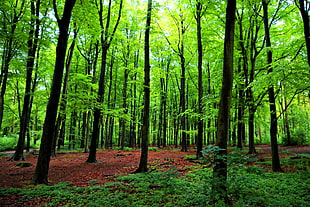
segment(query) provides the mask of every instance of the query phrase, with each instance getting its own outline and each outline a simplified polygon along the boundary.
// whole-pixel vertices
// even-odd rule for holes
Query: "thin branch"
[[[307,87],[303,89],[296,89],[296,90],[288,103],[289,104],[286,104],[284,108],[280,114],[278,115],[277,120],[280,116],[281,117],[282,114],[287,111],[287,110],[293,101],[296,95],[300,94],[301,93],[310,89],[310,86]]]
[[[57,0],[53,0],[53,7],[55,15],[55,17],[58,23],[60,23],[60,18],[58,12],[56,1]]]

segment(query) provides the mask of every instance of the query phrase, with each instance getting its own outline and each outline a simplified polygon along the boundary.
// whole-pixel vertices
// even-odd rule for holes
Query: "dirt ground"
[[[128,173],[134,172],[139,164],[141,151],[137,150],[124,151],[107,149],[108,150],[97,150],[97,159],[98,163],[86,163],[88,155],[87,153],[79,152],[57,153],[56,157],[51,158],[49,173],[49,182],[52,184],[63,182],[71,182],[76,186],[90,186],[90,181],[94,181],[98,182],[98,185],[111,181],[115,176]],[[0,157],[0,187],[5,188],[10,187],[21,188],[29,186],[29,184],[34,174],[37,158],[38,155],[27,154],[25,155],[26,161],[21,161],[24,163],[31,163],[31,167],[16,167],[17,164],[22,162],[16,162],[6,161],[11,157],[9,156]],[[190,149],[189,152],[182,152],[178,149],[167,150],[159,149],[149,151],[149,161],[150,169],[157,168],[155,167],[166,168],[175,167],[179,172],[184,172],[190,169],[190,166],[195,164],[183,159],[187,155],[195,155],[196,153],[194,149]]]
[[[86,163],[88,155],[87,153],[79,152],[71,152],[57,153],[56,157],[51,158],[49,174],[49,182],[52,184],[63,182],[70,182],[77,186],[88,186],[93,185],[92,181],[96,181],[99,185],[112,181],[115,176],[133,172],[138,166],[141,152],[137,149],[128,151],[114,150],[109,149],[105,150],[97,150],[97,157],[98,163]],[[31,163],[31,167],[17,167],[18,162],[6,161],[11,157],[9,155],[0,157],[0,188],[6,188],[11,187],[20,188],[29,187],[32,178],[34,174],[37,158],[38,155],[28,154],[24,155],[26,159],[25,163]],[[160,169],[164,170],[173,167],[177,169],[182,174],[190,170],[196,163],[184,158],[189,155],[195,155],[196,153],[195,148],[190,148],[188,152],[180,152],[180,149],[159,149],[149,151],[149,166],[150,170],[155,169]],[[279,146],[280,157],[291,156],[298,154],[310,154],[310,146],[287,147]],[[271,159],[271,150],[269,145],[260,145],[256,147],[258,153],[257,157],[266,160]],[[270,166],[264,166],[268,172]],[[283,169],[286,171],[292,171],[289,169]]]

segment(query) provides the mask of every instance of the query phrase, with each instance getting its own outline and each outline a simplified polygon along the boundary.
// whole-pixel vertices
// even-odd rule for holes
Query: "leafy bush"
[[[293,130],[292,129],[290,143],[289,142],[287,136],[284,136],[282,139],[282,144],[285,145],[304,145],[308,143],[309,135],[303,128],[297,128]]]
[[[11,137],[3,136],[5,137],[1,137],[0,140],[0,151],[12,150],[15,149],[18,139],[18,138],[13,136]]]

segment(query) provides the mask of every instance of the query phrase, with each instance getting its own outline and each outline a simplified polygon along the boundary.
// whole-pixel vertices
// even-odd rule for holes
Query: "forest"
[[[305,0],[139,0],[6,0],[0,2],[0,164],[0,206],[38,206],[42,205],[63,206],[173,206],[309,206],[310,179],[309,175],[310,161],[310,2]]]

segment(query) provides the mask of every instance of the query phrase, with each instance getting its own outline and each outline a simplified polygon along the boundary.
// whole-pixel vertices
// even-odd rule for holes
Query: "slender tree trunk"
[[[113,129],[114,127],[114,120],[113,116],[109,115],[107,115],[106,122],[105,126],[108,126],[106,132],[106,137],[105,148],[110,149],[112,148]],[[112,100],[111,102],[112,97],[113,81],[113,59],[115,58],[113,58],[110,64],[109,69],[109,83],[107,99],[108,105],[108,109],[112,109],[113,107]],[[112,52],[112,57],[113,55],[113,50]]]
[[[202,39],[201,28],[202,8],[202,3],[198,0],[196,2],[196,15],[197,31],[197,35],[198,65],[198,115],[199,113],[198,121],[198,125],[197,144],[196,142],[197,147],[196,158],[198,159],[202,157],[203,139],[203,117],[202,119],[203,113],[203,105],[202,101],[203,95],[203,90],[202,69],[202,62],[203,56]]]
[[[181,137],[181,146],[182,144],[181,152],[186,152],[188,151],[187,146],[187,142],[186,123],[186,113],[185,115],[186,107],[186,69],[185,65],[184,48],[183,40],[181,40],[180,58],[181,62],[181,70],[180,89],[180,106],[181,114],[182,114],[180,119]]]
[[[77,120],[77,112],[74,110],[71,114],[70,126],[69,131],[69,144],[68,149],[74,149],[75,147],[76,134]]]
[[[130,147],[136,147],[136,140],[137,142],[136,134],[137,136],[136,129],[137,128],[136,126],[137,108],[137,86],[136,82],[137,78],[137,73],[135,72],[133,76],[133,79],[134,83],[132,87],[132,96],[133,98],[131,114],[132,113],[131,127],[130,125],[131,130],[130,135]],[[135,52],[134,64],[134,68],[137,69],[139,65],[139,56],[140,52],[138,49],[136,53]],[[141,32],[139,38],[140,41],[141,36]]]
[[[169,71],[170,59],[169,62],[167,64],[167,71],[166,78],[164,86],[163,103],[163,126],[162,133],[163,147],[166,147],[167,145],[167,130],[168,126],[167,119],[168,121],[167,112],[167,101],[168,85],[169,75],[168,77]]]
[[[160,107],[159,120],[158,129],[159,127],[158,134],[158,145],[160,148],[161,144],[163,147],[166,147],[167,143],[167,118],[168,120],[167,113],[167,105],[168,81],[169,75],[170,59],[167,60],[166,70],[166,74],[165,78],[161,78],[160,80],[161,92]]]
[[[124,73],[123,91],[123,106],[124,114],[126,115],[128,114],[127,103],[127,85],[128,80],[129,70],[125,68]],[[120,135],[121,141],[121,149],[124,149],[125,143],[125,138],[127,133],[126,126],[126,120],[125,118],[121,118],[120,123],[120,131],[121,137]],[[128,67],[127,62],[125,65],[126,68]]]
[[[102,31],[101,36],[102,53],[101,64],[101,69],[99,79],[98,92],[98,96],[97,100],[99,104],[102,104],[104,99],[105,79],[106,68],[107,54],[115,33],[120,21],[123,2],[123,0],[119,1],[119,7],[117,19],[112,32],[109,32],[110,26],[112,6],[112,0],[109,0],[108,4],[107,15],[105,18],[103,15],[103,10],[104,6],[102,1],[100,1],[99,16],[99,20]],[[99,138],[100,126],[100,122],[102,121],[101,114],[101,109],[95,106],[94,112],[93,127],[93,131],[91,139],[90,150],[88,158],[86,162],[91,163],[97,163],[96,156],[96,151],[97,143]],[[103,24],[105,19],[106,22],[105,27]]]
[[[238,95],[237,117],[237,148],[242,149],[243,145],[243,136],[244,138],[243,130],[244,124],[243,120],[244,110],[244,84],[240,83],[239,84],[237,87]],[[239,58],[238,63],[238,73],[242,80],[244,79],[243,74],[243,73],[241,70],[241,64],[242,60],[243,59]]]
[[[39,30],[39,24],[40,24],[39,20],[40,0],[35,3],[33,0],[31,3],[31,20],[28,40],[27,44],[28,48],[28,53],[26,71],[26,83],[24,99],[22,113],[20,121],[20,129],[18,142],[15,153],[10,160],[15,161],[25,160],[23,154],[25,138],[29,123],[31,107],[31,94],[32,86],[31,88],[33,70],[35,63],[35,58],[38,44]]]
[[[216,145],[221,149],[215,158],[215,165],[213,169],[213,181],[212,190],[214,198],[213,202],[216,202],[215,198],[220,198],[220,200],[224,200],[225,203],[228,203],[227,190],[227,161],[225,156],[227,155],[227,142],[229,135],[229,130],[230,108],[232,95],[233,79],[233,73],[234,51],[234,28],[235,22],[236,0],[227,0],[226,17],[225,33],[224,48],[224,55],[223,76],[219,107],[218,117]]]
[[[56,59],[52,84],[50,95],[48,103],[46,110],[46,115],[43,128],[43,133],[41,141],[40,150],[35,172],[32,182],[34,184],[48,184],[48,174],[51,152],[51,148],[53,137],[53,133],[55,125],[58,107],[60,97],[60,93],[62,80],[65,61],[68,37],[68,32],[72,11],[76,0],[66,0],[63,15],[61,19],[59,18],[58,13],[56,7],[56,3],[54,0],[54,6],[56,17],[58,22],[59,30],[59,35],[56,50]]]
[[[211,95],[212,92],[211,87],[211,76],[210,65],[208,62],[207,67],[207,82],[208,86],[207,89],[208,95]],[[213,132],[212,133],[211,128],[212,118],[209,118],[207,124],[207,144],[208,146],[211,142],[213,143],[215,143],[211,141],[211,139]],[[209,105],[210,109],[212,107],[210,103]]]
[[[248,108],[248,127],[249,145],[249,149],[248,154],[256,154],[255,143],[254,136],[255,138],[255,130],[254,126],[255,122],[255,116],[256,108],[254,105],[254,97],[253,93],[252,86],[249,86],[247,90]],[[249,84],[251,84],[254,80],[254,75],[256,58],[254,57],[255,58],[251,58],[251,68],[249,76]]]
[[[248,154],[255,154],[257,153],[255,147],[255,115],[257,107],[259,103],[255,104],[254,96],[252,87],[252,83],[254,82],[255,75],[256,61],[257,57],[263,49],[258,50],[256,45],[257,43],[258,35],[260,28],[258,25],[258,18],[260,18],[258,15],[259,11],[254,11],[253,19],[251,20],[250,24],[251,26],[249,30],[250,42],[250,51],[249,49],[250,57],[250,69],[248,74],[249,76],[248,80],[249,80],[248,86],[246,92],[247,99],[248,113],[249,118],[248,119],[248,123],[249,149]]]
[[[271,141],[272,157],[272,168],[274,172],[283,172],[280,165],[280,160],[278,152],[277,133],[277,115],[275,95],[274,88],[271,82],[268,88],[269,103],[270,111],[270,137]],[[273,70],[271,65],[272,63],[272,57],[271,44],[269,27],[268,14],[268,4],[266,0],[262,0],[263,9],[264,15],[264,21],[265,35],[267,51],[267,55],[268,73],[272,73]]]
[[[254,106],[254,100],[252,88],[251,87],[247,89],[248,99],[249,104],[248,105],[248,125],[249,147],[248,155],[249,154],[256,154],[255,143],[254,136],[255,138],[255,127],[254,129],[255,112],[256,110]]]
[[[285,110],[285,108],[287,105],[287,100],[285,96],[284,99],[284,106],[282,112],[283,110],[283,121],[284,131],[286,138],[286,145],[290,146],[291,144],[292,146],[291,137],[291,133],[289,121],[289,115],[287,110]]]
[[[248,131],[249,137],[249,149],[248,154],[256,154],[256,152],[254,140],[254,115],[255,115],[253,110],[250,105],[249,109],[248,126],[249,133]]]
[[[101,114],[101,109],[97,107],[94,110],[93,126],[93,130],[91,138],[91,142],[89,150],[89,154],[88,158],[86,162],[91,163],[95,163],[97,162],[96,157],[96,152],[97,144],[99,137],[100,126]],[[105,86],[104,85],[106,66],[106,60],[108,48],[107,47],[103,47],[102,50],[102,63],[99,81],[98,98],[98,103],[103,103],[104,88]]]
[[[148,160],[148,154],[149,132],[149,119],[150,113],[149,115],[150,109],[150,56],[150,28],[151,24],[152,4],[152,0],[148,0],[147,16],[146,23],[145,35],[144,50],[145,57],[143,58],[145,59],[144,66],[144,102],[142,126],[142,135],[141,154],[139,166],[137,170],[135,171],[136,173],[147,172],[148,170],[147,164]]]
[[[10,63],[14,55],[14,45],[13,47],[14,40],[14,36],[17,25],[18,20],[19,22],[19,18],[20,17],[16,16],[16,12],[14,12],[13,22],[12,23],[11,30],[6,32],[8,32],[9,33],[9,37],[7,41],[5,41],[4,45],[4,49],[2,57],[1,71],[0,76],[0,84],[1,88],[0,95],[0,131],[2,128],[2,124],[4,113],[4,99],[6,91],[7,85],[8,75]]]
[[[86,127],[85,136],[85,140],[84,153],[88,153],[89,151],[88,144],[90,139],[90,135],[91,121],[91,112],[87,111]]]
[[[157,137],[157,145],[159,149],[163,144],[163,131],[165,130],[163,124],[165,118],[164,113],[164,109],[165,99],[164,95],[165,85],[165,80],[164,78],[160,78],[160,100],[159,113],[158,117],[159,116],[158,130]]]

